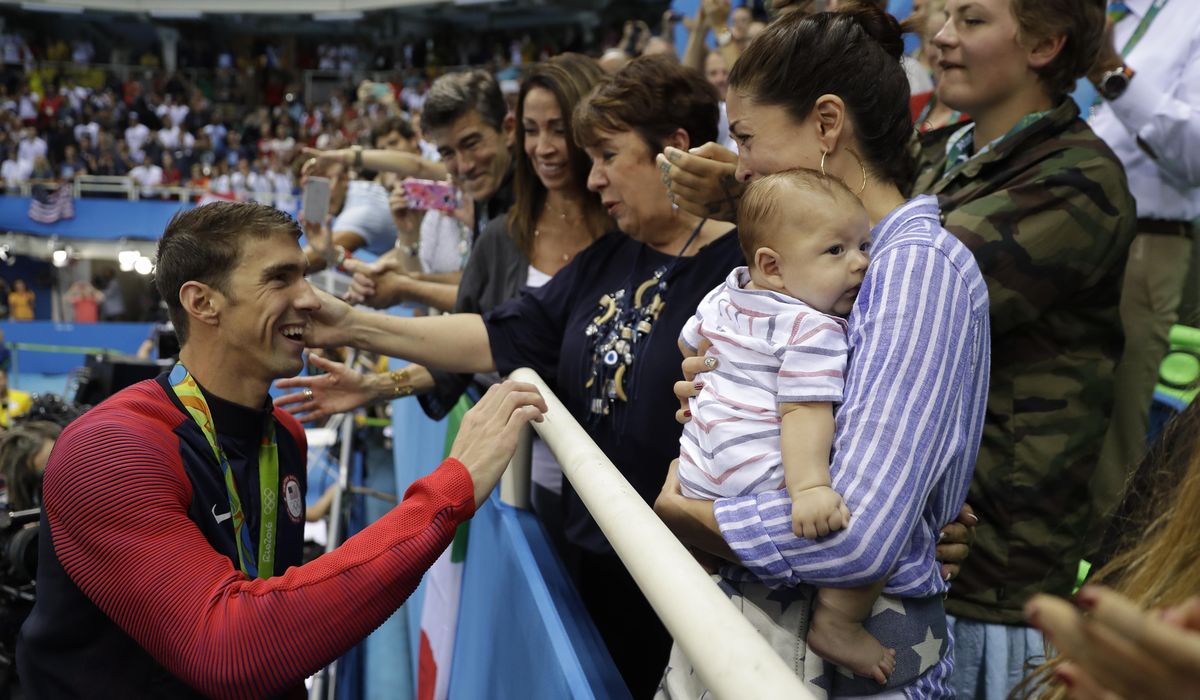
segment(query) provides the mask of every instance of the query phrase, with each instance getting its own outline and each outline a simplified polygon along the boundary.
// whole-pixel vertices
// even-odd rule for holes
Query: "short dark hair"
[[[1106,18],[1106,0],[1011,0],[1011,9],[1019,27],[1021,39],[1027,42],[1061,35],[1065,37],[1065,43],[1057,56],[1048,64],[1036,70],[1051,97],[1057,99],[1069,94],[1074,88],[1077,79],[1086,74],[1093,64],[1101,46]]]
[[[422,130],[426,132],[448,127],[471,111],[477,111],[484,122],[498,132],[502,130],[508,107],[498,83],[490,73],[482,70],[472,70],[444,75],[433,82],[427,93],[421,114]]]
[[[415,138],[415,132],[408,120],[398,117],[389,117],[372,129],[372,146],[375,146],[379,141],[390,133],[397,132],[406,140],[411,140]]]
[[[171,219],[157,247],[155,281],[159,293],[167,305],[168,313],[181,345],[187,343],[189,318],[178,297],[182,286],[189,281],[202,282],[227,294],[229,277],[239,263],[244,239],[262,240],[277,234],[287,234],[299,239],[301,230],[297,222],[287,214],[271,207],[251,202],[216,202],[180,212]]]
[[[835,94],[844,101],[851,117],[864,160],[878,173],[904,189],[913,176],[914,164],[908,148],[913,131],[908,80],[900,61],[903,50],[902,31],[896,19],[868,3],[847,12],[824,12],[806,16],[800,13],[785,14],[758,34],[734,64],[728,78],[729,89],[757,103],[783,107],[797,122],[807,118],[820,95]]]
[[[636,58],[614,75],[602,81],[574,110],[574,138],[583,147],[593,146],[600,140],[599,131],[616,132],[630,130],[637,132],[647,146],[652,157],[661,150],[663,142],[678,128],[687,131],[692,147],[716,140],[719,117],[719,97],[716,90],[699,71],[682,65],[672,57],[653,55]]]
[[[795,169],[783,171],[762,177],[752,182],[740,198],[738,206],[738,235],[743,254],[748,265],[753,267],[755,251],[764,246],[770,246],[783,229],[778,220],[779,202],[785,197],[800,192],[836,201],[838,211],[847,211],[852,208],[861,210],[863,206],[857,197],[839,180],[809,169]],[[804,222],[790,222],[802,226]]]

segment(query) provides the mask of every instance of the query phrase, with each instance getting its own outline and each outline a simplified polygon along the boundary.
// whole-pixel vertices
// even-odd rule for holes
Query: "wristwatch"
[[[1120,97],[1127,89],[1134,74],[1133,70],[1125,64],[1104,73],[1096,84],[1097,92],[1106,100],[1112,101]]]

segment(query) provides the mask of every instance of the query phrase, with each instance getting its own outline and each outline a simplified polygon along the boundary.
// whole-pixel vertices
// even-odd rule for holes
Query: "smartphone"
[[[303,190],[302,200],[303,217],[305,221],[321,224],[325,224],[329,209],[331,193],[331,181],[327,178],[310,176],[306,180]]]
[[[447,213],[452,213],[459,207],[460,197],[458,189],[452,184],[448,182],[411,178],[407,178],[400,183],[411,209],[437,210]]]

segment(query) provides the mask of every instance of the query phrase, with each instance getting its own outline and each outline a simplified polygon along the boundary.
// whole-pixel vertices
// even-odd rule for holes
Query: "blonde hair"
[[[771,245],[781,231],[785,228],[779,220],[780,202],[786,197],[799,195],[814,201],[815,206],[826,205],[826,211],[841,211],[848,212],[862,209],[862,204],[854,194],[839,180],[810,169],[796,169],[783,171],[762,177],[749,185],[740,199],[738,209],[738,237],[747,265],[754,267],[754,253],[761,247]],[[798,225],[803,228],[804,221],[788,222],[790,228]]]
[[[1173,421],[1159,446],[1149,455],[1138,471],[1150,468],[1159,485],[1153,498],[1140,510],[1144,513],[1156,513],[1143,533],[1136,530],[1138,519],[1133,517],[1122,540],[1125,547],[1093,575],[1090,582],[1108,586],[1146,609],[1177,605],[1197,594],[1200,587],[1200,539],[1196,535],[1200,510],[1200,451],[1197,447],[1196,431],[1200,426],[1200,401]],[[1040,700],[1061,700],[1067,697],[1065,688],[1053,684],[1052,673],[1065,659],[1056,654],[1037,668],[1009,697],[1036,697]],[[1182,462],[1171,448],[1187,449],[1186,469],[1171,470],[1169,462]],[[1171,477],[1181,473],[1181,477],[1176,484]]]

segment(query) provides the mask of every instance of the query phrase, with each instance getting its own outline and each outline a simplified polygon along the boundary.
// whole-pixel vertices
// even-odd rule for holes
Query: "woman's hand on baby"
[[[980,519],[969,505],[964,504],[956,520],[944,527],[940,534],[935,554],[936,559],[941,565],[941,573],[943,580],[950,581],[959,574],[963,562],[967,557],[975,537],[975,531]]]
[[[824,536],[847,527],[850,519],[850,512],[839,494],[829,486],[815,486],[791,494],[792,498],[792,518],[793,530],[797,537],[812,539]]]
[[[685,151],[669,147],[655,158],[672,202],[685,211],[701,217],[731,222],[736,222],[737,205],[746,185],[738,180],[736,174],[738,155],[716,143],[710,142],[691,150]]]
[[[684,379],[675,383],[674,392],[680,402],[680,408],[675,415],[678,423],[687,423],[691,418],[691,412],[689,408],[689,400],[699,395],[704,383],[703,379],[700,375],[717,367],[718,361],[716,357],[706,356],[707,350],[712,346],[708,340],[702,340],[696,354],[685,358],[682,363],[682,371]]]

